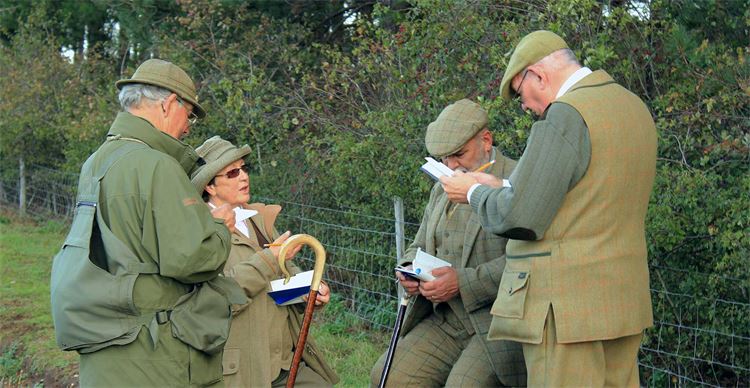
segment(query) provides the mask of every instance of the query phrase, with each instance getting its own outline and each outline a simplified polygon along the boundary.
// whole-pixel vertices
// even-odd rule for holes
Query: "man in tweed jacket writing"
[[[486,341],[491,318],[489,310],[497,294],[499,279],[505,265],[505,251],[506,239],[483,231],[477,217],[468,205],[450,203],[440,184],[435,183],[418,232],[399,265],[408,265],[414,258],[418,248],[451,263],[451,267],[437,268],[431,272],[436,279],[428,282],[408,280],[400,273],[396,274],[407,293],[414,295],[409,306],[387,383],[391,387],[414,386],[427,387],[450,386],[516,386],[525,384],[526,376],[520,344],[509,341]],[[508,177],[517,163],[505,157],[493,145],[492,135],[487,128],[487,113],[476,103],[463,99],[445,108],[436,120],[428,126],[425,141],[428,153],[440,158],[449,168],[471,171],[494,159],[496,161],[486,172],[501,179]],[[382,354],[371,373],[372,386],[378,385],[386,354]]]
[[[550,31],[536,31],[523,38],[513,52],[501,83],[503,98],[519,97],[522,108],[531,110],[541,118],[533,124],[526,149],[510,178],[511,188],[502,188],[496,178],[482,173],[457,174],[441,180],[451,200],[464,203],[468,200],[488,232],[508,237],[507,260],[496,302],[491,311],[493,318],[489,338],[522,341],[530,386],[639,386],[637,354],[644,329],[653,324],[645,236],[645,217],[655,173],[657,136],[651,114],[639,97],[618,84],[604,70],[592,71],[580,65],[563,39]]]

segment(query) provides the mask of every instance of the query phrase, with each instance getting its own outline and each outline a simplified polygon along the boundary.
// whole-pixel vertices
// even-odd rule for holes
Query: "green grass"
[[[4,215],[0,223],[0,306],[0,385],[33,384],[47,373],[51,373],[61,379],[71,379],[76,372],[77,355],[70,353],[65,353],[58,350],[55,343],[50,312],[49,281],[52,257],[59,248],[64,238],[62,224],[52,221],[38,225],[30,222],[22,222]]]
[[[0,386],[34,386],[40,384],[51,386],[68,385],[72,382],[77,382],[77,354],[73,352],[62,352],[56,347],[50,312],[49,283],[52,258],[59,249],[67,231],[67,225],[56,221],[48,221],[40,223],[19,219],[5,212],[0,214]],[[340,387],[363,387],[368,385],[370,368],[387,346],[387,334],[368,330],[347,312],[341,301],[335,298],[327,308],[316,313],[311,332],[329,363],[341,378]]]

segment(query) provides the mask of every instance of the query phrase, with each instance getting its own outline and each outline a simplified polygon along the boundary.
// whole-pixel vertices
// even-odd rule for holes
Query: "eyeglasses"
[[[244,171],[247,175],[249,170],[249,166],[245,165],[243,165],[243,166],[229,170],[224,174],[217,174],[216,177],[223,176],[225,176],[230,179],[233,179],[239,176],[240,172],[240,171]]]
[[[521,95],[521,91],[523,83],[524,82],[527,75],[528,75],[529,71],[530,70],[526,69],[524,74],[522,77],[521,81],[518,86],[515,90],[515,97],[516,99],[520,99]]]
[[[193,125],[197,122],[198,118],[198,117],[195,112],[191,111],[190,111],[188,115],[188,122],[192,125]],[[179,97],[177,97],[177,102],[186,109],[187,109],[183,100]]]

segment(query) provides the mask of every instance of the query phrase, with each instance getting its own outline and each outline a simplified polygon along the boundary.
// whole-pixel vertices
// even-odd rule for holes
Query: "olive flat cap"
[[[173,92],[193,106],[195,114],[200,118],[204,118],[206,115],[204,108],[199,104],[195,86],[192,80],[184,70],[170,62],[159,59],[149,59],[141,64],[136,70],[130,79],[122,79],[114,83],[119,91],[124,85],[137,83],[158,86],[164,88]]]
[[[528,66],[534,64],[548,55],[558,50],[568,48],[568,46],[562,38],[553,32],[544,30],[540,30],[530,33],[520,40],[512,54],[500,85],[501,93],[502,97],[507,100],[511,100],[514,94],[510,91],[511,84],[511,80],[519,73]]]
[[[430,154],[436,157],[442,157],[450,155],[460,150],[466,142],[482,129],[486,127],[488,123],[488,116],[486,111],[479,105],[467,99],[462,99],[444,108],[435,121],[429,124],[425,136],[425,144],[427,149]]]
[[[198,192],[203,193],[207,184],[225,167],[234,162],[245,157],[251,152],[251,148],[247,145],[238,148],[228,141],[223,139],[219,136],[213,136],[205,141],[204,143],[195,149],[196,153],[205,160],[205,164],[199,167],[191,176],[191,181]]]

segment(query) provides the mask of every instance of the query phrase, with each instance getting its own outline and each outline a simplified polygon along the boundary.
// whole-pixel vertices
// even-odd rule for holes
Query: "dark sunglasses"
[[[230,179],[231,179],[235,178],[239,176],[241,170],[248,174],[249,168],[249,166],[245,165],[242,166],[228,171],[224,174],[219,174],[215,175],[218,177],[221,176],[225,176]]]

